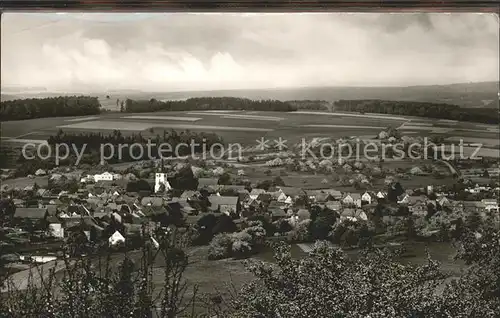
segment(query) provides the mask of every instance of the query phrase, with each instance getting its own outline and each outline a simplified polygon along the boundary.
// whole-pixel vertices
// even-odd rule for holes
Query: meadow
[[[464,138],[484,138],[486,145],[495,148],[498,144],[491,141],[498,138],[498,128],[490,125],[446,121],[414,117],[386,116],[375,114],[335,113],[306,111],[302,112],[282,112],[236,111],[230,112],[220,111],[200,112],[181,112],[133,113],[105,112],[97,116],[46,118],[4,122],[2,126],[2,141],[16,139],[20,142],[28,140],[45,140],[59,130],[81,132],[90,131],[95,132],[110,133],[114,130],[120,130],[124,135],[140,132],[144,137],[155,136],[165,130],[173,130],[182,131],[186,130],[212,132],[219,134],[226,143],[240,143],[244,145],[256,145],[256,140],[262,138],[272,140],[280,138],[287,141],[286,146],[317,137],[344,138],[363,136],[373,138],[382,130],[388,127],[398,128],[404,134],[426,137],[436,135],[446,138],[460,136]],[[497,156],[497,152],[486,151],[485,155]]]

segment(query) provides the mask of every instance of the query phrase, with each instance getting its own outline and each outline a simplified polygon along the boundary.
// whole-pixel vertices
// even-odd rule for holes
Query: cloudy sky
[[[1,16],[1,86],[43,87],[55,91],[76,91],[116,89],[138,89],[148,91],[164,91],[319,86],[392,86],[487,81],[499,81],[499,20],[494,14],[392,14],[388,13],[270,14],[166,14],[38,13],[7,13]]]

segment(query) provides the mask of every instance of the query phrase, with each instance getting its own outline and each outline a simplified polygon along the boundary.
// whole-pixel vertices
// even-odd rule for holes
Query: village
[[[257,251],[256,245],[262,245],[265,241],[279,239],[299,244],[303,250],[308,251],[308,243],[318,239],[327,239],[346,248],[360,245],[361,228],[369,228],[373,236],[381,242],[397,241],[410,232],[416,232],[412,238],[441,240],[457,227],[458,220],[466,221],[474,217],[498,217],[499,168],[492,164],[487,168],[469,168],[467,162],[451,176],[429,164],[406,162],[407,168],[394,168],[396,162],[387,164],[353,160],[299,159],[292,149],[276,153],[268,151],[243,157],[236,162],[221,161],[157,160],[139,162],[120,169],[105,165],[85,171],[76,167],[58,167],[50,171],[40,169],[33,175],[27,176],[28,185],[21,187],[2,185],[2,227],[0,239],[4,250],[3,260],[13,272],[28,268],[30,263],[44,263],[61,258],[60,248],[63,243],[72,242],[77,245],[96,244],[121,250],[138,248],[144,240],[158,244],[155,238],[158,232],[174,229],[190,233],[191,244],[203,245],[211,244],[208,259],[218,259],[238,255],[229,251],[216,256],[217,234],[252,233],[243,239],[247,247],[242,253],[248,257]],[[434,181],[416,186],[401,186],[412,177]],[[319,184],[308,185],[308,177],[323,178]],[[303,182],[290,185],[291,175],[298,177]],[[344,224],[343,232],[335,234],[340,224]],[[408,229],[407,220],[412,220],[412,230]],[[38,184],[38,180],[47,180],[46,184]],[[73,253],[84,253],[77,247]],[[453,164],[459,168],[460,160]],[[385,140],[392,138],[385,134]]]

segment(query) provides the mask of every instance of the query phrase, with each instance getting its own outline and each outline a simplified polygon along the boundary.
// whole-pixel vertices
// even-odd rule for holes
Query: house
[[[359,209],[347,208],[340,213],[340,218],[341,222],[344,221],[348,220],[356,222],[356,221],[360,220],[364,220],[364,221],[368,220],[368,218],[366,214],[363,210]]]
[[[48,213],[46,208],[29,208],[17,207],[15,210],[14,215],[14,219],[22,220],[39,221],[43,220],[47,217]]]
[[[287,199],[288,197],[282,192],[277,192],[279,193],[276,199],[276,201],[284,203]],[[291,198],[290,199],[291,201]]]
[[[484,214],[485,211],[486,212],[486,204],[480,201],[463,201],[461,202],[462,212],[466,212]]]
[[[49,194],[49,190],[41,188],[36,191],[36,196],[39,197],[44,197],[48,192]]]
[[[199,178],[198,181],[198,190],[204,189],[207,190],[216,191],[218,187],[218,179],[216,178]]]
[[[26,203],[26,201],[22,199],[18,199],[17,198],[13,199],[13,202],[14,206],[19,207],[24,207]]]
[[[310,201],[315,202],[316,200],[316,195],[320,192],[317,190],[307,190],[305,191],[307,196]]]
[[[218,189],[218,193],[222,193],[233,192],[238,194],[247,193],[248,193],[248,189],[247,191],[244,185],[220,185]]]
[[[295,200],[300,197],[306,196],[306,195],[305,191],[300,188],[292,187],[288,187],[282,186],[284,187],[279,187],[279,191],[280,189],[282,192],[293,200]]]
[[[61,239],[64,238],[64,229],[61,224],[60,220],[53,216],[49,216],[47,219],[48,224],[48,231],[52,237],[59,238]]]
[[[143,197],[140,202],[142,206],[162,206],[163,204],[163,198],[161,197]]]
[[[47,175],[47,172],[46,171],[42,169],[38,169],[35,173],[36,176],[43,176]]]
[[[251,199],[244,204],[244,205],[246,209],[250,209],[259,210],[262,208],[262,203],[256,199]]]
[[[324,203],[328,201],[335,200],[335,198],[329,193],[321,191],[321,192],[316,195],[315,202],[320,203]]]
[[[347,206],[354,206],[361,207],[362,203],[361,196],[359,193],[347,193],[342,200],[342,203]]]
[[[367,204],[371,204],[376,197],[376,196],[368,192],[366,192],[362,194],[361,198],[362,202],[366,203]]]
[[[494,168],[490,168],[486,169],[487,172],[489,177],[491,178],[492,177],[499,177],[500,175],[500,168],[496,167]]]
[[[108,241],[110,246],[116,246],[116,245],[125,243],[125,239],[122,234],[118,231],[116,231],[109,237]]]
[[[403,195],[398,196],[397,201],[398,204],[408,204],[409,202],[409,200],[410,196],[406,193],[401,194]]]
[[[364,211],[361,209],[356,209],[355,214],[356,221],[357,220],[367,221],[368,219],[367,215],[366,215],[365,211]]]
[[[151,205],[153,206],[146,206],[140,211],[146,216],[155,216],[168,213],[168,210],[163,206]]]
[[[113,181],[113,174],[112,174],[108,172],[105,172],[101,174],[95,174],[93,177],[95,182],[104,181]]]
[[[408,196],[407,197],[407,202],[406,202],[409,206],[422,203],[425,204],[427,203],[428,199],[427,197],[422,195],[418,196],[414,196],[410,195]]]
[[[376,195],[377,198],[379,199],[383,199],[387,197],[387,192],[383,191],[378,191]]]
[[[318,203],[322,203],[326,202],[330,200],[334,200],[334,197],[328,192],[321,190],[307,190],[309,191],[305,191],[310,201]]]
[[[461,175],[465,178],[474,177],[480,177],[484,174],[484,170],[479,168],[473,168],[469,169],[461,169],[460,171]]]
[[[423,202],[420,201],[416,203],[411,205],[408,207],[409,211],[411,214],[416,216],[423,217],[427,215],[428,210],[427,205]]]
[[[199,191],[187,190],[181,194],[180,199],[183,199],[188,200],[194,198],[195,198],[199,195]]]
[[[409,174],[416,175],[423,175],[424,173],[424,172],[419,166],[415,166],[411,168],[409,172],[411,173]]]
[[[323,189],[322,192],[325,193],[329,194],[334,200],[340,200],[342,197],[342,192],[334,189]]]
[[[253,189],[252,189],[249,195],[251,200],[256,200],[260,194],[266,193],[266,190],[262,189],[255,188]]]
[[[162,172],[159,172],[155,173],[155,184],[154,189],[155,193],[159,192],[162,186],[163,184],[165,188],[165,191],[168,191],[172,189],[172,188],[170,184],[167,179],[167,174]]]
[[[488,211],[490,211],[499,212],[499,208],[498,201],[495,199],[484,199],[480,201],[485,205],[485,209]]]
[[[222,213],[228,214],[228,215],[232,213],[239,213],[239,198],[237,197],[227,196],[223,196],[211,195],[208,199],[211,204],[210,209],[210,210]]]
[[[342,208],[341,203],[338,201],[329,201],[325,203],[325,207],[331,210],[336,211],[340,211]]]
[[[437,199],[437,203],[442,207],[449,207],[451,204],[449,199],[445,196],[442,196]]]
[[[287,217],[287,213],[282,209],[278,207],[275,207],[269,210],[269,214],[271,215],[272,221],[277,221],[275,220],[283,219]]]
[[[56,215],[58,211],[57,206],[58,205],[49,204],[45,206],[47,210],[49,216],[50,215]]]

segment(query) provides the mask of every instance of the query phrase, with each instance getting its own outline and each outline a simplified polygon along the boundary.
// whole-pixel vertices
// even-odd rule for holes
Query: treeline
[[[49,145],[63,144],[85,150],[85,155],[82,163],[95,164],[99,163],[99,156],[95,155],[101,155],[101,146],[103,151],[102,155],[106,158],[113,156],[106,162],[110,163],[127,162],[143,160],[148,160],[156,158],[174,156],[187,156],[191,155],[191,143],[194,142],[193,153],[200,153],[205,149],[209,152],[211,146],[217,143],[222,143],[222,138],[216,134],[212,133],[185,131],[178,132],[173,130],[169,131],[165,130],[153,137],[146,138],[140,133],[123,136],[119,130],[115,130],[110,134],[105,134],[93,132],[77,133],[69,133],[59,130],[55,136],[51,136],[47,141]],[[127,147],[126,145],[130,146],[134,143],[134,147]],[[122,150],[118,151],[120,146],[122,146]]]
[[[319,110],[328,111],[329,109],[329,102],[322,100],[292,100],[286,102],[290,104],[298,109],[315,110]]]
[[[83,96],[59,96],[59,97],[20,99],[5,101],[1,102],[1,121],[18,120],[51,117],[73,116],[94,115],[99,113],[101,106],[97,97]]]
[[[159,101],[155,99],[147,100],[135,100],[127,99],[123,112],[143,112],[166,111],[212,110],[242,110],[265,111],[295,111],[297,108],[289,103],[276,100],[253,100],[244,98],[228,97],[204,97],[200,98],[190,98],[186,100]]]
[[[335,110],[342,111],[378,113],[413,116],[464,121],[485,123],[488,124],[499,124],[498,109],[484,108],[462,108],[455,105],[440,103],[417,102],[409,101],[396,101],[374,100],[340,100],[335,102]]]

